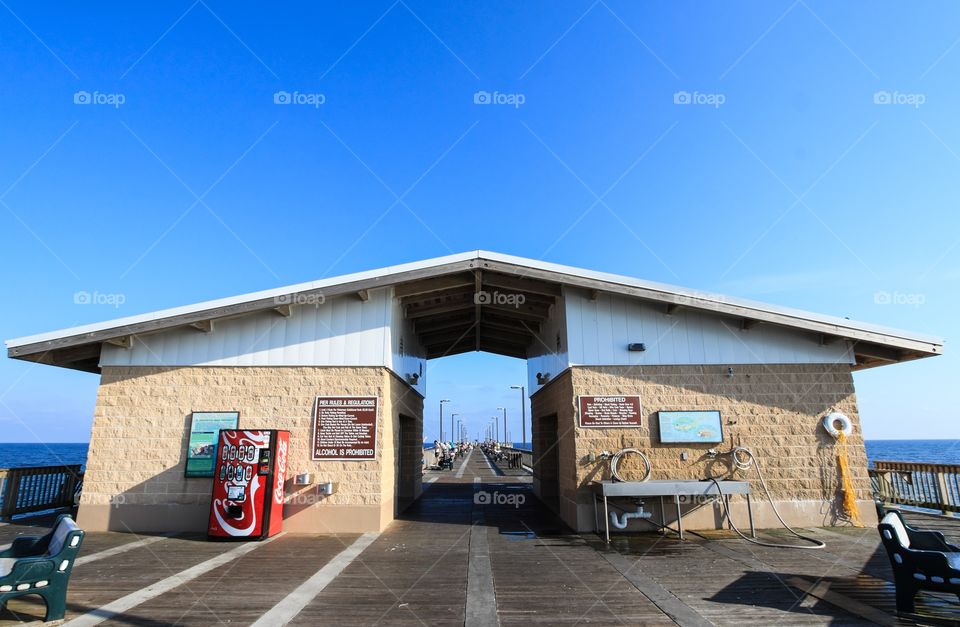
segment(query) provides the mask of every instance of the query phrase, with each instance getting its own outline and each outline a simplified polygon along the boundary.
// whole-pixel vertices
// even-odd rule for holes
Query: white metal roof
[[[486,251],[478,250],[266,290],[13,339],[6,341],[9,356],[23,358],[31,354],[60,347],[102,341],[111,335],[115,337],[196,322],[209,314],[210,319],[226,315],[238,315],[250,310],[242,307],[254,305],[262,309],[287,296],[309,292],[338,291],[333,288],[369,289],[472,268],[509,269],[516,274],[569,285],[623,293],[679,306],[694,308],[776,324],[919,352],[915,357],[940,354],[943,344],[942,338],[790,308],[634,278]]]

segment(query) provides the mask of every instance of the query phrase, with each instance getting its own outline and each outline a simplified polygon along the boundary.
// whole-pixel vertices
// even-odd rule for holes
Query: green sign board
[[[238,429],[239,412],[233,411],[226,412],[192,412],[191,428],[189,437],[185,477],[214,477],[219,430],[224,429]]]

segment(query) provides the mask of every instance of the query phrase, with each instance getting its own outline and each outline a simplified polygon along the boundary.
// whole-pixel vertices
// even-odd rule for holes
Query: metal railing
[[[960,464],[938,464],[910,462],[876,461],[873,468],[868,470],[875,497],[887,505],[903,505],[938,510],[945,514],[960,512]]]
[[[505,446],[500,448],[507,456],[511,467],[516,468],[524,468],[532,471],[533,465],[533,456],[532,451]]]
[[[0,469],[0,479],[3,479],[2,500],[0,504],[0,519],[9,521],[13,516],[41,511],[73,507],[82,487],[83,474],[80,465],[53,466]]]

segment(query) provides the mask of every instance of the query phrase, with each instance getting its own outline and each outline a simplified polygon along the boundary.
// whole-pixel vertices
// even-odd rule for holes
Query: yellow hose
[[[850,465],[848,454],[847,439],[846,435],[841,431],[838,436],[837,441],[837,458],[841,481],[841,487],[843,494],[842,503],[845,514],[854,525],[858,527],[863,527],[856,501],[856,495],[849,467]]]

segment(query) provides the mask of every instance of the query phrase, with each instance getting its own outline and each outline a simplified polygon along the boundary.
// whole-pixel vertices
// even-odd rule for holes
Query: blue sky
[[[960,129],[956,117],[960,63],[960,6],[955,3],[823,2],[503,2],[231,3],[189,2],[44,5],[13,0],[0,7],[0,70],[5,78],[0,109],[0,216],[3,296],[0,327],[7,338],[395,263],[480,248],[699,288],[955,338],[960,266]],[[957,359],[948,343],[945,356],[857,373],[855,383],[867,437],[960,437],[953,393]],[[97,376],[2,359],[0,365],[0,441],[78,441],[88,439]],[[523,382],[524,362],[469,354],[432,363],[427,436],[436,417],[436,400],[449,397],[478,430],[503,403],[520,404],[509,384]],[[75,305],[77,291],[101,294],[104,304]]]

